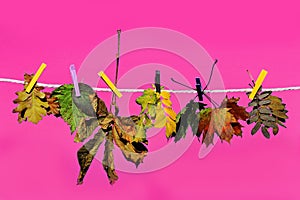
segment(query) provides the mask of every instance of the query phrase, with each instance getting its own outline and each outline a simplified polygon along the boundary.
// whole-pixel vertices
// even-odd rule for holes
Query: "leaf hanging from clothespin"
[[[42,121],[42,117],[46,115],[49,107],[46,94],[41,91],[45,88],[44,87],[40,87],[35,84],[31,84],[33,88],[30,89],[28,94],[27,89],[32,81],[34,75],[25,74],[24,77],[24,90],[22,91],[17,92],[18,98],[13,101],[16,104],[18,104],[17,108],[13,109],[13,113],[18,113],[18,119],[19,123],[20,123],[27,120],[31,122],[37,124],[41,119]]]

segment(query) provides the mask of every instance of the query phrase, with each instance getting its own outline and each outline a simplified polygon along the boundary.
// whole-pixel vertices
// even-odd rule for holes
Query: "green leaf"
[[[66,84],[59,87],[52,92],[52,96],[53,96],[57,98],[61,108],[60,109],[60,113],[63,119],[70,127],[71,133],[73,133],[81,120],[86,117],[77,107],[73,102],[72,97],[73,85],[69,84]]]
[[[199,103],[193,102],[195,101],[191,101],[185,106],[187,107],[183,108],[181,112],[177,115],[176,122],[176,132],[174,142],[178,142],[180,139],[185,138],[188,126],[191,126],[192,130],[192,131],[195,135],[197,132],[199,122],[199,118],[196,112],[199,107]]]
[[[141,105],[142,109],[141,113],[142,112],[144,112],[152,106],[150,105],[155,105],[157,101],[157,99],[156,92],[152,89],[146,89],[145,91],[144,89],[143,95],[137,98],[136,101],[137,104]]]

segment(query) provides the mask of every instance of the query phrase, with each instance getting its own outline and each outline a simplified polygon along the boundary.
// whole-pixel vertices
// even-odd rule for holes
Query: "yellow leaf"
[[[156,116],[155,120],[154,127],[159,128],[161,128],[165,126],[166,124],[167,119],[165,115],[165,113],[162,107],[160,101],[157,105],[156,110]]]
[[[47,113],[47,109],[49,106],[46,97],[45,93],[44,93],[39,90],[43,89],[43,88],[35,86],[35,88],[28,95],[25,90],[17,92],[18,98],[13,101],[15,103],[19,105],[12,111],[15,113],[19,113],[18,116],[18,120],[20,123],[27,120],[33,123],[37,124],[42,118],[43,115],[44,117]]]
[[[177,116],[177,115],[174,110],[173,112],[173,109],[168,107],[165,107],[164,110],[169,117],[173,120],[175,121]]]
[[[161,93],[161,97],[167,100],[171,99],[170,98],[170,93],[166,91],[162,91]]]
[[[167,138],[171,137],[174,132],[176,132],[176,125],[175,121],[169,118],[167,119],[166,128],[166,134]]]

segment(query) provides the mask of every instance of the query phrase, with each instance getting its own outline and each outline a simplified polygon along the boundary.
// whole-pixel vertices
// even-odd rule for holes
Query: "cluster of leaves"
[[[110,182],[112,185],[118,178],[114,165],[114,157],[113,155],[114,143],[118,146],[127,160],[132,162],[137,166],[142,162],[148,151],[145,145],[147,142],[145,131],[146,124],[143,123],[144,115],[140,116],[121,117],[115,116],[107,110],[105,103],[100,99],[90,86],[79,82],[79,87],[81,96],[76,98],[73,85],[67,84],[60,86],[51,93],[45,93],[41,91],[45,88],[36,85],[30,93],[26,93],[25,89],[34,75],[25,74],[24,90],[16,93],[19,97],[13,102],[19,105],[12,112],[18,112],[18,121],[20,122],[28,120],[36,124],[41,120],[43,115],[52,114],[63,119],[70,127],[71,134],[76,133],[74,140],[76,142],[84,142],[83,146],[77,151],[78,160],[80,167],[80,171],[77,182],[81,184],[92,162],[98,151],[101,144],[105,141],[105,145],[104,156],[102,162],[103,167],[106,172]]]
[[[242,132],[241,128],[243,127],[238,120],[242,120],[245,121],[249,118],[249,114],[244,107],[238,105],[239,98],[231,98],[229,99],[226,97],[218,108],[205,108],[205,104],[190,101],[186,106],[177,116],[177,131],[174,137],[176,142],[185,137],[186,131],[189,125],[191,127],[193,134],[200,138],[202,135],[202,143],[205,143],[207,146],[213,143],[215,133],[222,141],[224,140],[230,143],[230,141],[234,135],[238,136],[242,136]]]
[[[253,100],[249,103],[249,107],[252,107],[252,111],[250,113],[250,117],[247,121],[248,124],[255,123],[255,125],[252,130],[251,133],[253,135],[260,129],[263,134],[266,138],[270,138],[270,134],[268,130],[268,129],[272,128],[272,131],[273,135],[277,135],[279,131],[279,129],[278,125],[285,127],[284,123],[288,117],[286,113],[288,112],[285,107],[285,104],[282,103],[282,99],[278,97],[271,95],[273,93],[270,91],[266,91],[262,92],[261,87],[260,89],[255,96]]]
[[[253,108],[249,114],[244,107],[238,105],[239,98],[225,98],[219,107],[209,109],[205,103],[191,101],[177,114],[172,108],[172,103],[170,99],[170,94],[161,87],[161,93],[156,92],[154,88],[144,90],[143,94],[135,100],[141,107],[141,112],[137,115],[126,117],[117,116],[109,112],[103,100],[100,99],[91,87],[83,83],[79,83],[81,97],[76,97],[73,84],[65,84],[55,89],[52,93],[46,92],[41,92],[44,88],[37,85],[34,86],[31,92],[27,93],[26,89],[31,80],[34,75],[24,74],[24,90],[16,93],[19,97],[13,101],[19,105],[12,111],[18,114],[18,122],[27,121],[27,120],[36,124],[41,120],[43,116],[52,115],[62,118],[70,127],[71,134],[76,133],[73,141],[83,143],[82,147],[78,150],[77,155],[80,168],[80,172],[77,179],[78,184],[82,184],[85,176],[102,143],[104,143],[104,156],[102,162],[103,167],[111,184],[118,180],[118,176],[115,170],[113,150],[115,144],[122,152],[126,160],[130,161],[137,166],[142,163],[148,151],[146,147],[148,143],[146,135],[146,130],[152,127],[164,128],[168,139],[174,136],[174,142],[178,142],[185,137],[189,126],[193,134],[207,146],[213,144],[215,135],[229,143],[234,135],[242,137],[242,125],[239,121],[247,121],[247,124],[256,123],[251,132],[253,136],[260,128],[265,138],[271,138],[268,129],[271,128],[275,136],[279,130],[278,125],[285,127],[284,123],[287,118],[285,106],[280,98],[271,95],[270,91],[262,92],[261,87],[253,100],[249,103],[249,107]]]

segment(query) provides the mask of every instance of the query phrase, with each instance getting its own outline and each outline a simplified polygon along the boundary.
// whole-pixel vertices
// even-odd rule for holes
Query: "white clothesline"
[[[249,92],[253,90],[250,88],[242,88],[240,89],[223,89],[209,90],[205,90],[206,93],[226,93],[245,92]],[[294,86],[292,87],[272,88],[263,88],[263,91],[274,91],[276,92],[283,91],[300,90],[300,86]],[[24,82],[23,80],[19,80],[7,78],[0,78],[0,82],[4,82],[20,84],[24,84]],[[118,88],[119,91],[122,92],[127,93],[142,92],[145,90],[143,89],[126,89]],[[164,90],[172,93],[198,93],[194,90]],[[38,83],[39,86],[42,86],[48,88],[56,88],[62,85],[63,84],[54,84]],[[108,88],[94,88],[96,87],[92,88],[96,91],[105,92],[110,92],[112,91]]]

